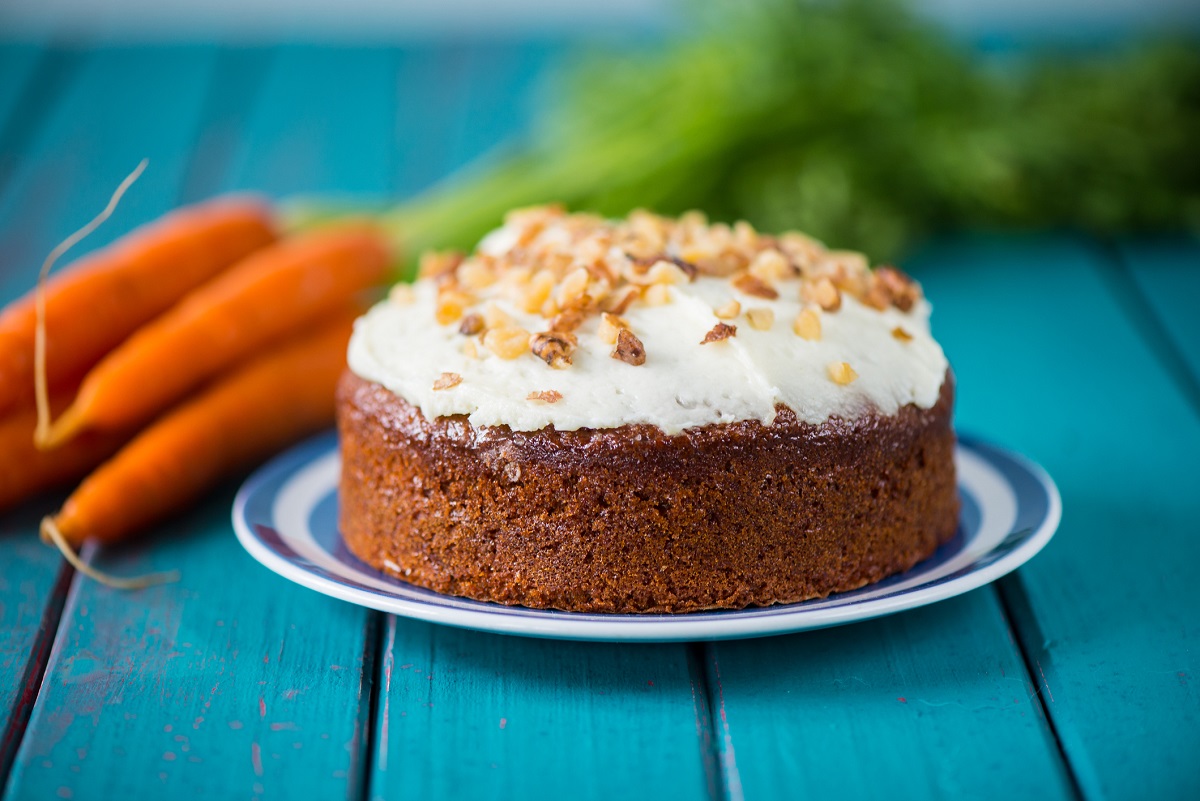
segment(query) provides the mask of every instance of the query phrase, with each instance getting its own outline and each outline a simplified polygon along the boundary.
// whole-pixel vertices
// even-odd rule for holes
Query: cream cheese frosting
[[[873,409],[889,416],[908,403],[927,409],[935,404],[949,364],[929,330],[930,304],[920,296],[903,309],[871,305],[845,291],[836,310],[824,310],[805,297],[803,274],[781,276],[771,283],[775,299],[744,291],[726,276],[700,274],[663,284],[651,303],[639,298],[618,315],[645,348],[645,362],[637,365],[613,357],[613,344],[601,336],[601,315],[586,315],[574,330],[570,363],[557,370],[527,348],[514,358],[504,358],[481,344],[483,339],[460,332],[459,315],[449,321],[438,311],[442,282],[426,277],[378,304],[357,321],[348,352],[348,367],[361,378],[379,383],[420,409],[427,418],[464,414],[475,427],[506,426],[516,431],[598,429],[648,423],[671,435],[698,426],[754,420],[770,425],[780,404],[790,407],[801,420],[817,425],[834,416],[849,420]],[[470,290],[471,307],[508,320],[508,327],[533,333],[548,329],[544,310],[531,311],[503,280]],[[487,236],[479,251],[494,259],[519,246],[520,234],[511,224]],[[819,320],[819,339],[800,337],[792,324],[805,308]],[[737,333],[725,340],[701,344],[718,320],[719,308]],[[835,380],[831,366],[848,365],[852,381]],[[730,301],[737,301],[738,315],[730,317]],[[548,229],[541,238],[557,236]]]

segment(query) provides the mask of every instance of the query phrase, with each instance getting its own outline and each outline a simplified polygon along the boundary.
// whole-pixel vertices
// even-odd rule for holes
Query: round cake
[[[798,232],[768,237],[746,224],[711,224],[698,212],[672,220],[642,211],[616,221],[543,206],[514,212],[470,254],[426,254],[416,282],[401,285],[357,322],[337,400],[341,441],[340,525],[350,551],[375,568],[436,592],[529,607],[612,613],[681,612],[795,602],[856,588],[910,568],[954,535],[958,515],[952,419],[954,384],[946,358],[929,331],[930,306],[916,283],[892,266],[871,267],[860,253],[830,250]]]

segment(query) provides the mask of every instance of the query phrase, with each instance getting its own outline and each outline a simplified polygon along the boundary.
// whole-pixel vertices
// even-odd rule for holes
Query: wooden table
[[[1195,650],[1200,640],[1200,311],[1200,245],[1194,239],[1106,242],[1065,234],[940,238],[907,262],[937,307],[933,323],[960,377],[959,427],[1027,454],[1048,468],[1065,496],[1063,528],[1041,556],[1000,583],[918,611],[816,633],[737,642],[672,645],[579,644],[480,634],[389,617],[322,597],[274,576],[241,551],[230,528],[233,481],[132,548],[86,551],[94,565],[124,574],[180,567],[182,582],[138,592],[115,591],[77,576],[35,537],[35,522],[61,498],[43,498],[0,518],[0,776],[6,799],[231,798],[927,798],[1200,798],[1200,685]],[[561,57],[558,45],[472,45],[365,49],[168,47],[0,48],[0,301],[27,290],[46,251],[95,212],[121,177],[146,155],[151,166],[110,223],[86,244],[95,247],[180,203],[243,187],[275,195],[334,190],[392,197],[416,191],[525,125],[530,81]]]

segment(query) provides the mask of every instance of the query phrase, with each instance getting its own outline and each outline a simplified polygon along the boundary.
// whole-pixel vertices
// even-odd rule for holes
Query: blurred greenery
[[[588,56],[561,76],[526,142],[510,153],[463,172],[384,215],[411,253],[426,246],[468,247],[511,207],[549,201],[617,216],[641,206],[669,214],[700,207],[716,219],[745,218],[766,231],[799,228],[835,246],[866,250],[876,261],[893,258],[917,240],[938,230],[1072,227],[1100,233],[1200,227],[1200,55],[1193,41],[1128,42],[1096,53],[1029,53],[993,64],[893,0],[744,0],[740,2],[692,3],[691,29],[677,40]]]

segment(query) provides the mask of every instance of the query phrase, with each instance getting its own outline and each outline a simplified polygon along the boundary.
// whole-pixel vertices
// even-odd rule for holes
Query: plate
[[[233,523],[240,542],[253,557],[274,572],[305,587],[359,605],[415,619],[490,632],[562,639],[609,641],[680,641],[743,638],[796,632],[874,618],[950,598],[986,584],[1014,570],[1038,553],[1053,536],[1061,516],[1061,500],[1053,481],[1038,465],[1004,450],[961,435],[956,455],[962,509],[958,533],[929,558],[906,572],[860,589],[795,604],[740,610],[644,615],[578,613],[507,606],[443,595],[408,584],[368,566],[348,551],[337,528],[337,486],[340,464],[336,433],[329,432],[286,451],[252,475],[240,489],[233,506]]]

